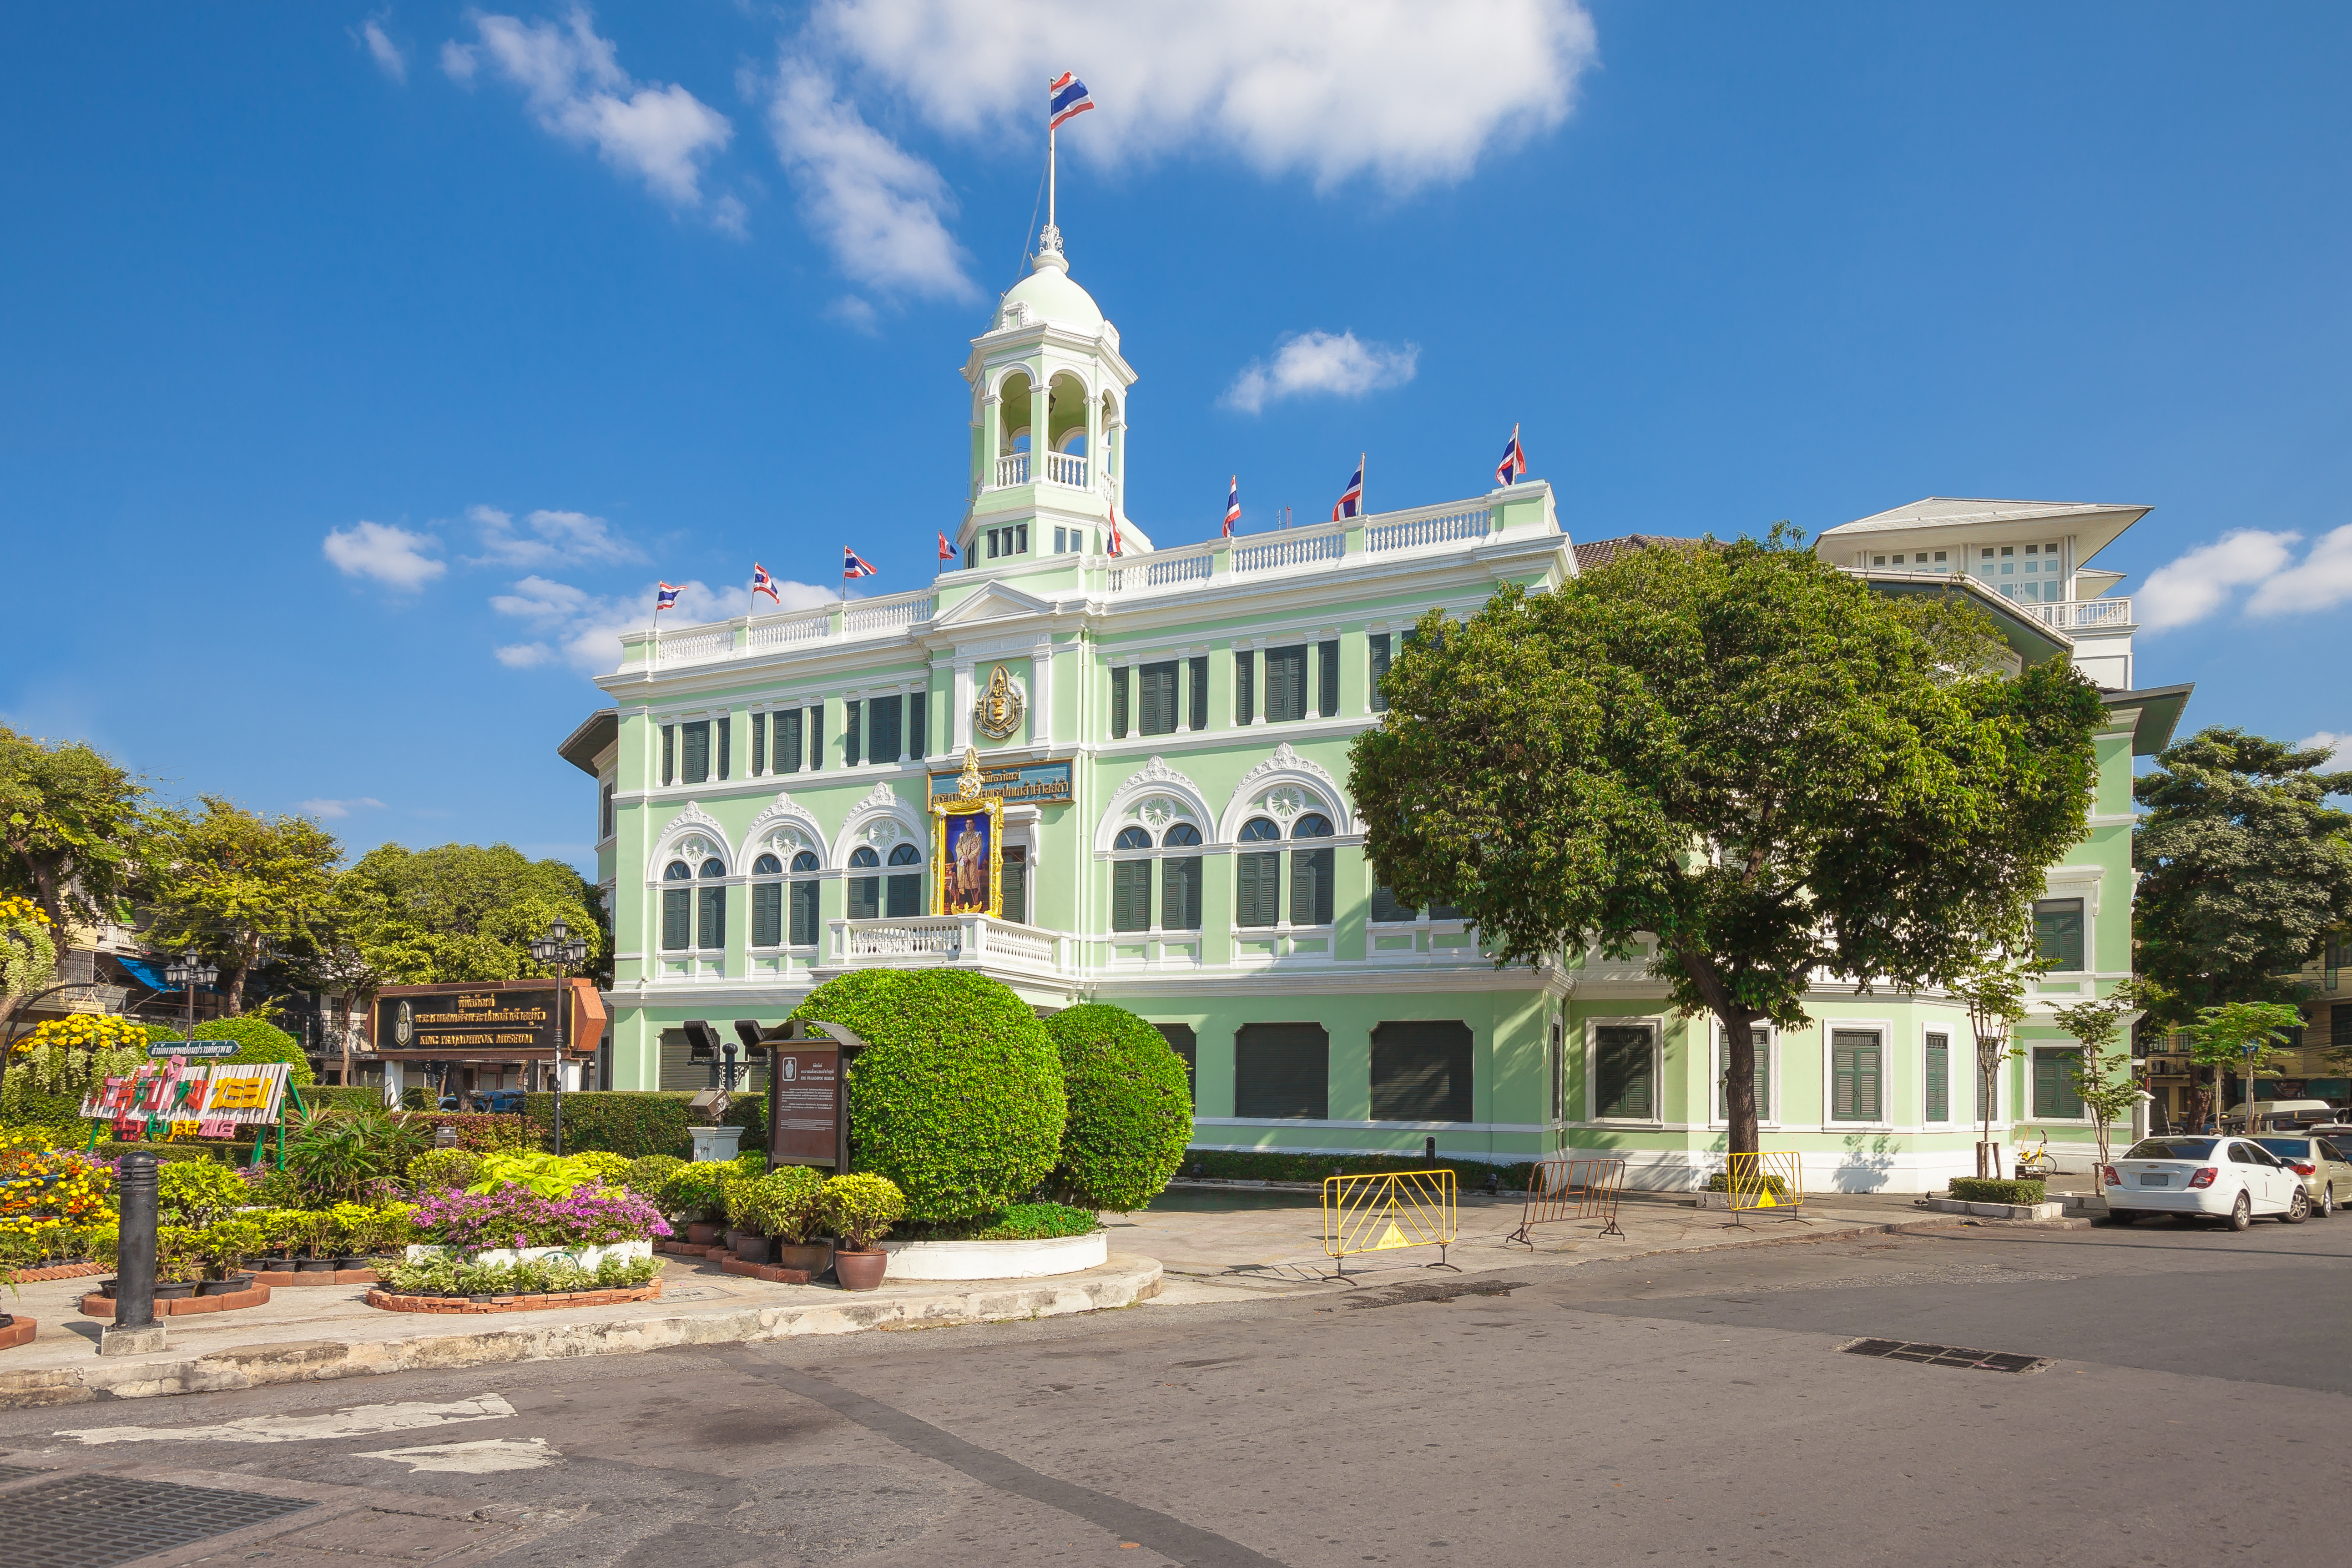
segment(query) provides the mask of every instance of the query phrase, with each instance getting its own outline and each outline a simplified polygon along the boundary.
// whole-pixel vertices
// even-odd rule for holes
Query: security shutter
[[[812,880],[793,883],[792,887],[790,940],[793,946],[815,945],[817,939],[818,905],[820,883]]]
[[[662,946],[665,951],[685,951],[691,947],[692,893],[689,889],[665,889],[662,897]]]
[[[1244,727],[1255,721],[1255,651],[1244,650],[1236,653],[1234,671],[1235,723]]]
[[[783,883],[779,882],[754,884],[751,892],[751,945],[754,947],[773,947],[782,944]]]
[[[1294,925],[1329,925],[1334,921],[1334,900],[1335,852],[1330,848],[1292,851],[1291,904]]]
[[[1339,644],[1336,639],[1318,644],[1319,654],[1317,681],[1318,711],[1321,717],[1333,717],[1339,712]]]
[[[1139,931],[1148,930],[1150,924],[1150,892],[1152,864],[1149,859],[1114,862],[1112,868],[1112,929],[1116,931]]]
[[[698,889],[698,917],[697,946],[703,950],[723,949],[726,944],[725,917],[726,908],[726,890],[722,886]]]
[[[1595,1076],[1595,1115],[1601,1118],[1648,1120],[1654,1115],[1652,1031],[1649,1026],[1596,1026],[1594,1032]]]
[[[868,703],[868,754],[875,763],[884,763],[896,762],[901,755],[903,701],[899,695],[872,699]]]
[[[1380,1023],[1371,1034],[1371,1119],[1376,1121],[1466,1121],[1473,1119],[1473,1035],[1461,1021],[1407,1021]]]
[[[1235,1115],[1241,1118],[1328,1119],[1328,1036],[1319,1024],[1248,1024],[1237,1030],[1235,1043]]]
[[[1949,1121],[1949,1042],[1947,1034],[1930,1034],[1926,1037],[1925,1103],[1924,1120],[1931,1124]]]
[[[1389,704],[1381,687],[1390,668],[1391,657],[1391,640],[1390,633],[1380,633],[1368,637],[1369,658],[1369,681],[1370,706],[1373,711],[1385,711]]]
[[[2033,1053],[2033,1115],[2038,1118],[2081,1119],[2085,1111],[2073,1079],[2081,1054],[2074,1048],[2036,1048]]]
[[[1874,1031],[1833,1030],[1832,1037],[1832,1120],[1874,1121],[1882,1120],[1881,1038]]]
[[[1173,733],[1178,728],[1179,665],[1174,660],[1140,667],[1138,671],[1139,694],[1139,730],[1143,736]]]
[[[1197,1036],[1192,1026],[1185,1024],[1163,1023],[1154,1026],[1183,1064],[1193,1101],[1197,1105]]]
[[[1171,931],[1198,931],[1202,925],[1202,858],[1196,857],[1176,857],[1160,860],[1162,881],[1161,899],[1161,927]]]
[[[802,740],[803,729],[802,710],[794,709],[773,714],[772,752],[774,761],[774,771],[780,773],[799,772],[803,765]]]
[[[1295,721],[1307,717],[1307,647],[1304,645],[1265,650],[1265,715],[1268,721]]]
[[[1128,732],[1129,722],[1129,668],[1121,665],[1110,670],[1111,707],[1111,734],[1114,739],[1124,738]]]
[[[1208,726],[1209,680],[1209,661],[1207,656],[1199,656],[1189,660],[1189,728],[1194,731],[1205,730]]]
[[[1266,927],[1276,925],[1279,920],[1278,900],[1281,855],[1270,851],[1234,856],[1236,873],[1236,924],[1244,927]]]

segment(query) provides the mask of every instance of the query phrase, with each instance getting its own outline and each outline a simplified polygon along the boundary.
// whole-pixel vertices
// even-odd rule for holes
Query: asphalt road
[[[1757,1563],[2201,1564],[2221,1557],[2281,1563],[2339,1556],[2346,1536],[2352,1218],[2231,1234],[2156,1226],[2088,1231],[1959,1230],[1464,1277],[1417,1270],[1354,1292],[1223,1306],[1141,1308],[1088,1318],[394,1377],[246,1393],[0,1413],[0,1465],[87,1468],[235,1487],[240,1477],[373,1489],[359,1522],[179,1551],[170,1563],[457,1563],[706,1568],[753,1563],[964,1564]],[[1840,1352],[1857,1335],[2055,1359],[2025,1373],[1909,1363]],[[10,1546],[0,1498],[0,1559],[15,1568],[58,1568],[66,1555]]]

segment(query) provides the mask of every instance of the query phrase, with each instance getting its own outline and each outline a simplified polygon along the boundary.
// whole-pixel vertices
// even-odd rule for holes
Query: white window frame
[[[1946,1129],[1973,1125],[1974,1098],[1974,1037],[1964,1019],[1959,1025],[1940,1025],[1931,1021],[1920,1025],[1916,1054],[1920,1099],[1919,1124],[1923,1130]],[[1926,1115],[1926,1047],[1928,1035],[1942,1034],[1947,1041],[1948,1106],[1944,1121],[1930,1121]]]
[[[1717,1091],[1723,1086],[1727,1068],[1727,1037],[1719,1018],[1709,1016],[1709,1075],[1707,1086],[1708,1127],[1719,1129],[1728,1128],[1728,1118],[1717,1116]],[[1758,1119],[1759,1129],[1778,1129],[1782,1125],[1783,1096],[1781,1081],[1784,1058],[1782,1029],[1768,1021],[1759,1021],[1759,1026],[1767,1030],[1769,1052],[1767,1083],[1773,1115]]]
[[[1892,1045],[1899,1033],[1893,1018],[1822,1017],[1817,1020],[1820,1035],[1821,1090],[1820,1126],[1824,1132],[1853,1131],[1893,1131],[1899,1124],[1893,1113],[1895,1098],[1894,1086],[1887,1080],[1896,1058]],[[1833,1035],[1838,1030],[1874,1030],[1879,1036],[1882,1084],[1880,1116],[1874,1120],[1843,1120],[1834,1118]]]
[[[1663,1020],[1653,1015],[1617,1016],[1585,1019],[1584,1120],[1590,1125],[1655,1128],[1665,1126],[1663,1072]],[[1598,1029],[1602,1026],[1644,1026],[1650,1034],[1654,1114],[1647,1118],[1601,1117],[1598,1111]]]
[[[2027,1115],[2018,1126],[2085,1128],[2094,1126],[2094,1119],[2087,1114],[2075,1118],[2040,1115],[2032,1105],[2034,1053],[2041,1050],[2073,1051],[2082,1055],[2081,1043],[2068,1040],[2013,1040],[2012,1044],[2023,1048],[2025,1055],[2020,1059],[2021,1093]]]

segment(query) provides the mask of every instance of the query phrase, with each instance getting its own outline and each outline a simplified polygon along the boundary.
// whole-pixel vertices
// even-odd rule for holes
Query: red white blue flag
[[[952,562],[956,557],[956,549],[946,538],[943,532],[937,534],[939,559],[943,562]]]
[[[1514,429],[1496,470],[1496,486],[1509,486],[1527,472],[1527,459],[1520,439],[1518,425],[1515,424]]]
[[[1233,477],[1229,489],[1228,502],[1223,520],[1223,535],[1228,539],[1233,536],[1242,514],[1238,495],[1237,475]]]
[[[780,606],[780,597],[773,580],[759,563],[755,562],[751,580],[751,588],[753,595],[764,595]]]
[[[656,611],[657,615],[662,609],[675,608],[681,590],[665,582],[657,582]]]
[[[1049,130],[1056,130],[1068,120],[1095,107],[1085,85],[1072,73],[1066,71],[1049,84]]]
[[[845,546],[845,556],[843,576],[845,581],[877,575],[877,569],[862,560],[854,550]]]
[[[1335,504],[1332,512],[1332,521],[1360,516],[1363,496],[1365,464],[1364,456],[1360,454],[1360,461],[1342,495]]]

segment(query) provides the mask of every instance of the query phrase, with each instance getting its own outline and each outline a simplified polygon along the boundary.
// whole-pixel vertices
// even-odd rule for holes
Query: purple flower
[[[424,1199],[415,1219],[421,1232],[444,1244],[467,1251],[494,1247],[557,1247],[599,1245],[670,1236],[669,1228],[651,1205],[625,1191],[580,1189],[562,1198],[544,1198],[518,1184],[509,1184],[487,1194],[438,1191]]]

